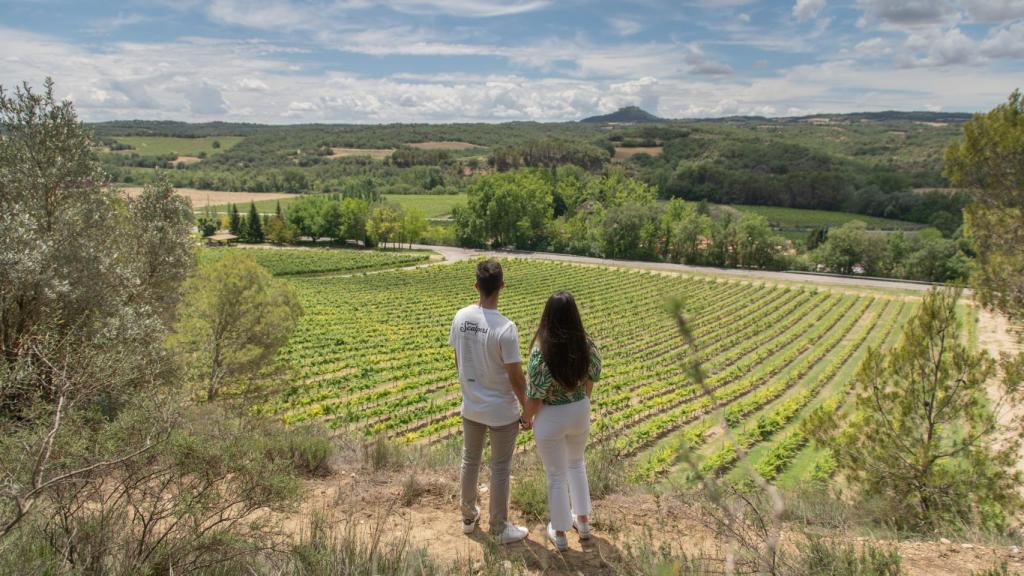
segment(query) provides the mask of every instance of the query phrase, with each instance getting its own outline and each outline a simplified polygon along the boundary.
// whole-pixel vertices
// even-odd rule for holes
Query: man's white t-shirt
[[[490,426],[504,426],[517,421],[520,415],[520,409],[504,365],[521,362],[517,327],[512,321],[494,309],[483,308],[474,303],[458,311],[453,320],[450,331],[449,344],[456,349],[458,363],[459,379],[463,397],[462,414],[466,419]]]

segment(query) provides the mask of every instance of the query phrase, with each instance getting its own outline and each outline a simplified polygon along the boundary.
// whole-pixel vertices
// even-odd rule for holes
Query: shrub
[[[512,483],[511,496],[511,501],[528,520],[539,521],[546,519],[548,512],[546,478],[542,467],[535,459],[523,467],[515,477]]]

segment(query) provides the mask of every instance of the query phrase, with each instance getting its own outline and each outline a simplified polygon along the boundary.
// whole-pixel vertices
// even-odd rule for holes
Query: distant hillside
[[[194,138],[214,136],[247,136],[268,127],[264,125],[243,123],[231,123],[218,121],[203,123],[190,123],[175,121],[125,120],[94,123],[89,125],[98,137],[123,136],[165,136]]]
[[[610,114],[594,116],[582,119],[580,122],[585,123],[653,123],[662,122],[666,121],[635,106],[629,106],[620,109]]]

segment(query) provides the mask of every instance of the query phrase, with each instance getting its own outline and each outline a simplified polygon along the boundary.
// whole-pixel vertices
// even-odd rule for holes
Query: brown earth
[[[200,208],[210,205],[220,205],[234,203],[238,204],[253,201],[283,199],[299,196],[297,194],[277,193],[239,192],[201,190],[189,188],[175,188],[176,193],[190,199],[194,208]],[[124,187],[123,189],[128,195],[133,197],[142,193],[143,187]]]
[[[655,157],[662,153],[663,147],[661,146],[654,146],[652,147],[616,147],[615,150],[614,159],[619,160],[627,159],[639,153],[645,153]]]
[[[425,142],[408,144],[409,147],[429,150],[460,150],[480,147],[471,143],[459,141],[429,141]]]
[[[1022,353],[1022,345],[1019,337],[1014,331],[1007,317],[1001,313],[979,307],[978,312],[978,346],[997,359],[1007,355],[1015,355]],[[988,395],[992,402],[997,419],[1001,427],[1007,431],[1020,430],[1024,423],[1024,405],[1019,397],[1008,396],[1000,386],[1001,369],[1000,374],[988,383]],[[1024,471],[1024,445],[1018,458],[1017,470]],[[1007,432],[1005,437],[1010,437],[1011,433]],[[1019,489],[1024,493],[1024,485]]]
[[[170,163],[175,164],[184,164],[189,165],[197,163],[203,159],[195,156],[178,156]]]
[[[473,534],[463,535],[458,510],[458,473],[453,462],[449,471],[422,470],[371,472],[360,464],[341,465],[331,477],[308,482],[308,496],[301,509],[284,520],[286,533],[301,534],[312,514],[322,514],[339,527],[352,526],[368,537],[378,531],[384,541],[403,541],[414,547],[424,548],[433,560],[467,566],[482,563],[489,540],[486,531],[487,516],[486,470],[481,473],[481,524]],[[526,522],[513,507],[511,521],[530,527],[529,537],[521,543],[498,547],[497,559],[526,564],[530,574],[575,576],[620,574],[619,564],[631,547],[635,552],[640,542],[645,541],[655,548],[664,544],[678,551],[715,558],[723,558],[723,544],[699,521],[700,515],[691,504],[671,496],[636,491],[630,494],[614,495],[594,503],[591,541],[582,541],[573,533],[568,533],[569,551],[560,553],[546,540],[542,522]],[[1024,565],[1020,553],[1006,546],[943,541],[898,541],[843,533],[836,537],[857,547],[869,544],[877,548],[898,550],[907,576],[959,576],[990,569],[1005,560],[1012,574],[1024,574]],[[783,535],[783,547],[794,539],[788,532]],[[409,477],[417,478],[415,489],[409,489]]]
[[[331,155],[327,156],[329,158],[334,158],[360,156],[369,156],[376,159],[382,159],[390,156],[394,151],[394,149],[381,149],[343,148],[333,147]]]

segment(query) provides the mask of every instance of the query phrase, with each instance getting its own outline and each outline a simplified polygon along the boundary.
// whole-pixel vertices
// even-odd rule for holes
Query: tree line
[[[219,230],[227,230],[245,243],[293,244],[305,237],[314,242],[325,239],[338,243],[354,242],[368,247],[409,244],[419,241],[428,228],[426,216],[421,210],[379,200],[373,202],[360,198],[331,194],[305,196],[291,201],[285,208],[278,202],[274,214],[260,214],[252,201],[247,214],[241,214],[236,204],[230,204],[228,215],[214,215],[207,210],[196,218],[197,226],[204,237],[210,236]]]
[[[796,245],[777,234],[763,216],[710,207],[706,202],[690,202],[679,199],[658,202],[656,188],[617,169],[594,175],[575,167],[560,166],[547,169],[522,169],[480,177],[467,187],[467,207],[455,211],[456,239],[462,246],[489,246],[544,250],[590,256],[729,267],[820,270],[846,274],[855,273],[943,282],[967,277],[971,251],[970,242],[961,236],[947,239],[935,229],[918,232],[882,234],[867,230],[865,223],[855,222],[837,229],[814,231],[808,241],[809,254],[799,254]]]

